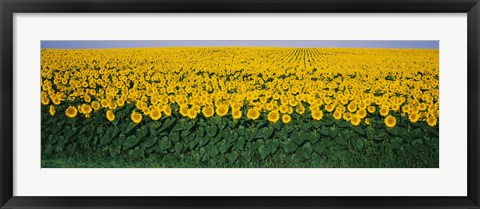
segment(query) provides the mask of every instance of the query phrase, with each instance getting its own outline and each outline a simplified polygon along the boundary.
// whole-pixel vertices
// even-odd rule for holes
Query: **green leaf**
[[[140,142],[140,138],[138,138],[134,135],[130,135],[132,136],[127,137],[123,143],[123,150],[126,150],[131,148],[136,145]]]
[[[228,157],[229,162],[232,163],[236,161],[238,159],[239,155],[237,151],[234,152],[229,154]]]
[[[268,139],[272,136],[274,129],[269,127],[264,127],[266,128],[262,128],[261,135],[261,137],[264,137],[262,138],[266,140]]]
[[[308,141],[307,143],[306,143],[301,147],[297,150],[297,154],[305,159],[309,160],[312,156],[313,149]]]
[[[173,142],[179,142],[180,140],[180,136],[179,132],[172,132],[170,135],[170,140]]]
[[[365,129],[365,130],[367,138],[367,139],[374,140],[378,140],[376,139],[375,138],[375,130],[370,126]]]
[[[207,149],[208,152],[211,157],[214,157],[219,154],[219,148],[216,146],[212,144],[209,144],[208,148]]]
[[[200,141],[200,140],[199,138],[195,138],[195,139],[189,141],[189,148],[192,150],[196,148]]]
[[[322,155],[324,152],[326,148],[324,144],[320,143],[319,143],[315,145],[314,146],[314,151],[320,155]]]
[[[236,140],[235,148],[238,150],[244,150],[245,144],[245,139],[243,137],[239,137],[237,141]]]
[[[222,141],[219,143],[219,147],[220,153],[224,154],[225,153],[226,153],[231,146],[231,145],[227,143],[227,142],[223,140],[224,141]]]
[[[175,143],[174,148],[173,146],[173,151],[177,153],[178,154],[182,152],[183,150],[183,143]]]
[[[331,131],[327,128],[328,127],[322,126],[319,131],[320,134],[326,136],[330,136],[329,132]]]
[[[163,138],[159,141],[159,145],[160,151],[164,152],[169,150],[171,147],[172,146],[172,142],[170,141],[168,137],[161,137]]]
[[[320,139],[321,135],[320,137],[320,134],[315,130],[309,134],[309,139],[311,144],[313,144],[317,143]]]
[[[249,128],[245,129],[245,136],[248,141],[252,141],[255,137],[256,136],[256,132],[257,132],[255,128]]]
[[[172,117],[168,117],[165,121],[159,128],[159,129],[156,131],[160,133],[161,132],[162,132],[168,128],[176,122],[176,119]]]
[[[259,153],[263,161],[264,160],[265,160],[269,153],[267,148],[263,145],[262,144],[259,148]]]
[[[423,145],[423,140],[421,139],[415,139],[412,143],[412,144],[414,147],[418,147],[422,145]]]
[[[293,142],[289,139],[288,140],[281,143],[283,148],[284,148],[284,151],[288,154],[292,153],[296,151],[298,147],[298,144],[297,144]]]
[[[298,145],[300,145],[305,141],[305,137],[303,136],[302,132],[294,132],[291,134],[292,140],[292,141]]]
[[[280,144],[280,140],[276,139],[272,139],[274,140],[268,141],[266,143],[266,147],[268,148],[268,152],[271,154],[274,154],[278,148]]]
[[[364,144],[362,139],[353,139],[352,142],[352,144],[355,150],[360,151],[362,151],[364,147]]]
[[[334,126],[332,126],[331,128],[330,126],[329,136],[333,138],[337,138],[335,137],[339,134],[340,130],[341,129],[339,129]]]
[[[212,137],[216,135],[217,133],[217,126],[215,124],[211,124],[211,125],[206,127],[205,129],[208,136]]]

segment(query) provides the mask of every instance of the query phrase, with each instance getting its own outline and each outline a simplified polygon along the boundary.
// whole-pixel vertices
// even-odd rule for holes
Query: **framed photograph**
[[[279,207],[298,208],[314,207],[323,208],[479,208],[478,116],[479,0],[385,1],[284,1],[280,0],[236,1],[197,0],[173,1],[157,0],[137,2],[125,0],[99,1],[5,1],[0,1],[2,20],[0,63],[2,67],[0,169],[0,208],[275,208]]]

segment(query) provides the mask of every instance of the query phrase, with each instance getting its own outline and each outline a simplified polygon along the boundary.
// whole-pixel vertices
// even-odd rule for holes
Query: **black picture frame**
[[[0,116],[1,120],[0,145],[0,208],[159,208],[313,208],[470,208],[479,208],[479,137],[479,70],[479,21],[480,5],[478,0],[340,0],[333,1],[329,0],[235,0],[231,1],[221,0],[111,0],[91,0],[87,1],[75,0],[0,0],[1,22],[0,62],[1,66]],[[15,106],[13,102],[13,13],[87,13],[115,13],[120,12],[133,13],[199,13],[203,12],[222,13],[256,13],[260,12],[271,13],[289,12],[302,13],[439,13],[467,13],[468,37],[468,180],[468,195],[464,197],[301,197],[29,197],[13,196],[13,120],[13,110]]]

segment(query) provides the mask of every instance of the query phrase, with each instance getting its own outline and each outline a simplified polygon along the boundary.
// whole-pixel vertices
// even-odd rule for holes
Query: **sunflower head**
[[[429,126],[433,127],[437,125],[437,118],[432,116],[431,116],[426,119],[428,120],[426,120]]]
[[[228,106],[226,105],[219,105],[216,109],[216,114],[220,116],[225,116],[228,112]]]
[[[325,107],[328,112],[332,112],[335,108],[335,105],[331,103],[327,105],[325,106],[327,107]]]
[[[267,116],[267,118],[269,121],[274,123],[278,121],[280,117],[280,115],[278,111],[271,111]]]
[[[72,118],[76,117],[78,112],[78,111],[74,106],[70,106],[66,109],[65,113],[67,117]]]
[[[350,112],[355,112],[357,108],[357,105],[355,103],[351,102],[347,107],[347,110]]]
[[[365,124],[370,125],[370,121],[371,123],[370,118],[366,118],[365,120]]]
[[[197,116],[197,111],[195,109],[191,108],[192,109],[188,109],[187,114],[187,116],[191,119],[195,119]]]
[[[290,110],[289,109],[287,105],[284,105],[282,104],[279,109],[281,113],[285,114],[286,113]]]
[[[250,119],[255,120],[259,118],[260,114],[261,113],[257,110],[253,108],[251,109],[249,109],[247,113],[247,117]]]
[[[49,112],[51,116],[54,116],[55,114],[56,113],[55,108],[54,106],[50,105]]]
[[[113,112],[111,111],[113,110],[107,110],[106,114],[106,118],[111,122],[113,122],[115,120],[115,116]]]
[[[207,118],[211,117],[212,115],[213,117],[214,112],[213,107],[209,106],[205,107],[202,109],[202,111],[203,115]]]
[[[342,117],[342,111],[335,111],[333,115],[333,116],[336,120],[340,120]]]
[[[305,107],[301,104],[299,103],[297,106],[297,108],[295,110],[297,113],[301,115],[305,113]]]
[[[96,111],[100,108],[100,103],[96,101],[95,101],[91,103],[92,108]]]
[[[282,116],[282,122],[286,124],[288,124],[291,120],[291,116],[287,114],[286,114]]]
[[[137,111],[133,111],[131,115],[131,118],[133,122],[137,124],[141,122],[142,118],[142,115],[141,114],[136,112]]]
[[[240,119],[242,116],[242,112],[238,109],[232,109],[232,115],[234,119]]]
[[[350,119],[351,124],[355,126],[358,126],[359,125],[361,121],[361,117],[356,114],[354,114]]]
[[[409,119],[412,123],[416,123],[419,119],[420,118],[419,114],[414,112],[415,113],[410,113],[408,119],[409,117]]]
[[[321,120],[323,117],[323,112],[320,110],[313,110],[311,113],[312,118],[315,120]]]
[[[162,109],[164,114],[167,116],[171,116],[172,111],[171,106],[167,104],[168,105],[164,105]]]
[[[380,114],[381,116],[385,116],[388,115],[389,111],[389,109],[385,107],[382,107],[380,110]]]
[[[162,115],[159,109],[155,108],[156,109],[151,110],[149,113],[150,118],[155,121],[159,120],[160,119]]]
[[[48,105],[50,101],[49,101],[48,97],[44,96],[42,96],[41,101],[42,104],[44,105]]]
[[[384,120],[385,123],[387,127],[393,128],[396,124],[396,120],[395,117],[388,115],[390,116],[387,116]]]
[[[360,109],[357,111],[357,115],[362,119],[366,117],[367,113],[368,112],[364,109]]]

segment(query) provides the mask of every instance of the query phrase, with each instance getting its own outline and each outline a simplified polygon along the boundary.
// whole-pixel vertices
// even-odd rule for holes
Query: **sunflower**
[[[95,101],[91,103],[92,108],[96,111],[100,108],[100,103],[96,101]]]
[[[74,106],[70,106],[66,109],[65,113],[67,117],[72,118],[76,117],[78,112],[76,108]]]
[[[155,108],[149,112],[149,115],[152,120],[156,121],[160,119],[162,115],[160,110],[157,108]]]
[[[234,119],[240,119],[242,116],[242,112],[238,109],[232,109],[232,115]]]
[[[278,121],[280,117],[280,115],[278,111],[270,111],[268,115],[267,114],[267,118],[269,121],[274,123]]]
[[[50,105],[49,112],[51,116],[54,116],[55,114],[56,113],[55,108],[54,106]]]
[[[213,117],[214,112],[213,107],[209,106],[205,107],[202,109],[202,111],[203,115],[207,118],[211,117],[212,115]]]
[[[311,112],[311,115],[314,120],[321,120],[323,117],[323,112],[320,110],[315,110]]]
[[[141,122],[142,118],[142,115],[141,114],[136,112],[137,111],[133,111],[131,115],[131,118],[133,122],[137,124]]]
[[[106,114],[106,118],[111,122],[113,122],[115,120],[115,116],[113,112],[114,111],[108,110],[107,110]]]
[[[197,116],[197,111],[194,110],[196,109],[188,109],[188,117],[191,119],[195,119]]]
[[[61,99],[58,97],[56,96],[52,98],[52,102],[56,105],[59,105],[61,103]]]
[[[419,110],[423,111],[427,109],[427,105],[424,103],[422,103],[418,106]]]
[[[333,116],[336,120],[340,120],[342,117],[342,111],[336,110],[333,115]]]
[[[223,116],[225,116],[228,112],[228,106],[224,105],[221,105],[217,107],[216,110],[216,114],[222,117]]]
[[[121,98],[117,100],[116,103],[117,105],[121,107],[125,104],[125,100]]]
[[[350,112],[347,112],[343,114],[343,118],[344,120],[349,121],[351,119],[352,115]]]
[[[295,112],[301,115],[305,113],[305,108],[300,102],[297,106],[297,109],[296,107]]]
[[[385,123],[387,127],[393,128],[396,124],[396,120],[395,117],[388,115],[390,116],[387,116],[384,120]]]
[[[416,123],[419,119],[420,117],[418,113],[413,113],[409,114],[409,118],[408,116],[409,120],[413,123]]]
[[[374,106],[369,106],[367,109],[369,113],[374,113],[376,109]]]
[[[90,114],[92,111],[92,107],[91,109],[90,105],[86,104],[83,104],[81,107],[81,112],[84,114]]]
[[[117,104],[114,102],[109,102],[108,107],[111,109],[116,109],[117,108]],[[143,108],[139,108],[137,109],[141,109]]]
[[[293,107],[297,105],[298,103],[299,102],[295,99],[293,98],[288,101],[289,105]]]
[[[289,109],[287,105],[284,105],[282,104],[279,109],[281,113],[285,114],[286,113],[290,110]]]
[[[428,125],[432,127],[436,126],[437,122],[437,121],[436,117],[429,116],[431,117],[428,117],[426,121],[427,121]]]
[[[350,121],[352,125],[357,126],[359,125],[361,121],[361,117],[356,114],[355,114],[351,116]]]
[[[282,116],[282,122],[286,124],[288,124],[291,120],[291,116],[287,114],[286,114]]]
[[[385,116],[388,115],[389,111],[389,109],[385,107],[382,107],[380,110],[380,114],[381,116]]]
[[[371,124],[370,118],[366,118],[365,120],[365,124],[370,125],[370,122]]]
[[[347,106],[347,109],[348,111],[353,113],[354,112],[356,111],[357,107],[357,105],[352,102]]]
[[[335,105],[331,104],[328,104],[325,108],[328,112],[332,112],[335,108]]]
[[[42,97],[41,99],[41,103],[44,105],[48,105],[49,103],[49,99],[46,97]]]
[[[368,112],[364,109],[359,109],[357,112],[358,118],[359,116],[361,120],[362,119],[366,117],[367,113]]]
[[[104,109],[105,108],[109,106],[109,104],[108,100],[105,99],[101,101],[101,105]]]
[[[188,116],[188,112],[189,108],[188,110],[188,105],[183,105],[181,106],[180,107],[180,114],[185,117]]]
[[[171,116],[172,111],[170,105],[166,104],[168,105],[164,105],[162,109],[163,113],[167,116]]]
[[[255,120],[259,118],[260,114],[261,113],[257,110],[252,108],[253,109],[249,109],[247,113],[247,117],[250,119]]]

